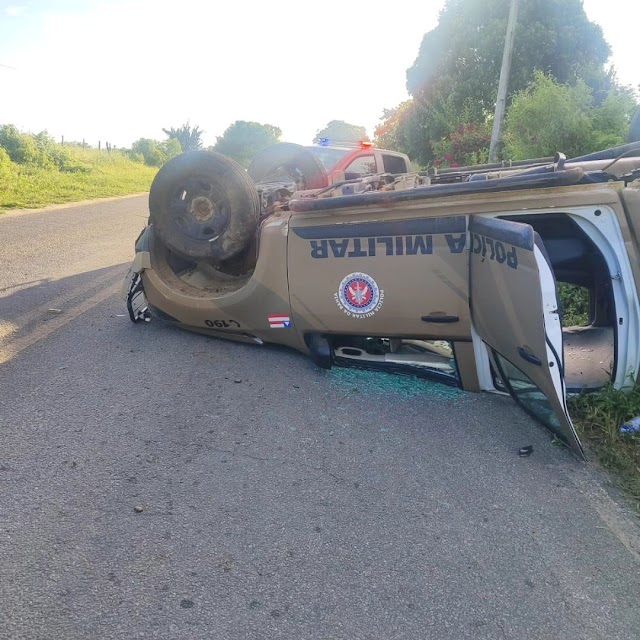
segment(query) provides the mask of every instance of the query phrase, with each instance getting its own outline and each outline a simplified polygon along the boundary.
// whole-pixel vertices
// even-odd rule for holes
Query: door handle
[[[522,347],[518,347],[518,353],[522,359],[528,362],[537,366],[541,366],[542,362],[537,356],[531,353]]]
[[[459,317],[451,315],[429,315],[425,316],[421,316],[421,320],[428,323],[439,323],[441,324],[454,323],[459,321]]]

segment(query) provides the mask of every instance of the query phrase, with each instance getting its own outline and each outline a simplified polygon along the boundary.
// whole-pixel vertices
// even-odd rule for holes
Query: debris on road
[[[624,434],[636,434],[640,433],[640,416],[636,416],[619,427],[619,431]]]

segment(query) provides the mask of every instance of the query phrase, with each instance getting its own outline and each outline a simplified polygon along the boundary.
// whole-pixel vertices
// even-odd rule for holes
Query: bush
[[[0,147],[0,179],[4,178],[8,176],[10,172],[12,167],[12,163],[8,153],[3,147]]]
[[[602,466],[613,472],[616,483],[628,494],[636,508],[640,510],[640,436],[621,433],[620,426],[640,414],[640,387],[636,387],[630,392],[615,390],[611,384],[595,393],[584,393],[569,400],[570,413],[580,437],[587,442]]]
[[[19,164],[37,164],[38,159],[40,154],[35,141],[31,135],[20,133],[14,125],[9,124],[0,126],[0,147],[4,148],[12,161]]]
[[[491,135],[488,125],[480,125],[472,123],[459,125],[459,128],[448,136],[433,144],[435,158],[434,165],[439,166],[465,166],[487,162]]]
[[[530,87],[516,95],[508,111],[505,124],[505,156],[510,159],[519,160],[531,158],[552,156],[556,151],[562,151],[570,157],[580,155],[592,150],[593,130],[591,117],[592,99],[590,90],[584,82],[580,81],[574,86],[561,85],[541,72],[536,72],[535,80]]]
[[[0,145],[8,154],[11,160],[17,164],[34,166],[44,168],[56,168],[60,170],[66,170],[70,160],[70,156],[66,148],[58,144],[44,131],[37,134],[30,134],[20,133],[14,125],[1,125],[0,130]]]
[[[611,147],[625,142],[633,114],[637,107],[634,97],[629,91],[621,90],[615,93],[611,93],[600,107],[593,111],[593,127],[594,135],[593,146],[595,150]]]
[[[592,91],[581,79],[573,86],[559,84],[552,78],[537,71],[533,84],[515,96],[506,116],[504,158],[517,160],[552,156],[556,151],[564,152],[569,158],[624,143],[631,118],[637,106],[633,92],[629,88],[618,87],[607,96],[600,106],[594,108]]]
[[[128,152],[131,159],[142,157],[145,164],[152,167],[160,167],[172,158],[182,153],[182,148],[179,141],[174,138],[169,139],[163,142],[159,142],[153,139],[141,138],[132,144],[132,149]]]
[[[56,168],[60,170],[70,170],[73,166],[73,161],[69,152],[65,147],[56,143],[48,134],[46,130],[32,136],[38,150],[38,156],[36,164],[44,168]]]
[[[562,317],[563,326],[584,326],[588,324],[590,319],[590,294],[588,288],[561,282],[558,285],[558,292],[563,314]]]

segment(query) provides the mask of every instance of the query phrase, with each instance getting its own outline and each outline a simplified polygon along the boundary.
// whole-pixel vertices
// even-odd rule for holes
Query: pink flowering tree
[[[433,144],[434,156],[434,166],[439,167],[451,167],[472,165],[487,162],[491,135],[489,125],[480,125],[471,123],[461,125],[452,133]]]

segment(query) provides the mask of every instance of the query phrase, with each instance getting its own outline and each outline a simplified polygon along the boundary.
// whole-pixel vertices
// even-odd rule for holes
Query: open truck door
[[[476,332],[492,351],[497,372],[507,390],[520,405],[566,443],[575,454],[584,459],[583,449],[567,412],[564,373],[562,330],[554,275],[541,239],[530,225],[472,215],[469,222],[470,242],[470,304],[472,321]]]

